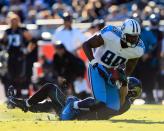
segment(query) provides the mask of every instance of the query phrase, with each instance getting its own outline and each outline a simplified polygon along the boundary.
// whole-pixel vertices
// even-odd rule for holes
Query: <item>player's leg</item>
[[[91,106],[95,104],[95,99],[93,97],[89,97],[83,100],[80,100],[76,97],[72,96],[67,98],[65,107],[64,107],[60,116],[60,119],[63,120],[70,120],[74,119],[80,114],[81,110],[85,111],[89,111]]]
[[[81,111],[79,115],[77,117],[78,120],[107,120],[115,116],[120,115],[126,112],[130,109],[131,103],[129,100],[129,98],[127,98],[125,102],[122,107],[121,107],[119,111],[116,111],[111,109],[106,106],[106,104],[101,102],[97,103],[94,105],[90,107],[90,111],[86,112],[87,111]]]
[[[96,104],[96,100],[92,97],[88,97],[88,98],[82,100],[76,101],[73,103],[73,108],[76,109],[85,110],[89,110],[90,108],[91,107]]]
[[[117,112],[113,110],[108,108],[104,103],[100,102],[98,103],[97,103],[94,105],[90,107],[90,111],[86,112],[88,111],[81,111],[80,115],[77,116],[77,119],[80,120],[106,120],[112,117],[113,115],[114,117],[116,113]]]
[[[73,119],[78,118],[79,115],[81,115],[81,113],[83,114],[82,112],[88,113],[89,111],[90,113],[92,109],[93,111],[94,106],[99,102],[96,102],[95,98],[91,97],[85,98],[87,99],[80,100],[76,97],[68,97],[66,103],[66,104],[62,111],[60,118],[62,120],[69,120]]]
[[[39,102],[41,102],[49,97],[50,98],[52,102],[51,104],[55,109],[56,111],[57,109],[57,112],[61,111],[61,110],[65,103],[65,98],[66,98],[64,94],[59,88],[60,87],[56,87],[58,86],[50,83],[46,83],[48,84],[43,85],[43,87],[38,91],[30,98],[25,100],[21,99],[15,98],[10,95],[9,100],[11,103],[25,111],[29,110],[30,109],[32,111],[37,111],[37,107],[39,111],[42,106],[43,108],[45,104],[46,103],[39,104]],[[32,108],[34,107],[35,109]],[[40,108],[38,108],[39,106]]]
[[[78,115],[77,111],[82,109],[83,110],[89,110],[89,108],[95,104],[96,104],[95,99],[92,97],[88,97],[90,98],[87,98],[83,100],[79,100],[75,98],[68,98],[66,104],[66,105],[63,110],[61,115],[61,119],[64,120],[68,120],[73,119]],[[98,80],[97,82],[99,82]],[[89,76],[90,78],[90,75]]]
[[[74,118],[77,110],[82,110],[80,109],[88,110],[97,103],[95,102],[98,101],[106,104],[106,105],[110,104],[110,108],[114,105],[116,107],[120,106],[119,101],[119,94],[117,89],[115,89],[116,87],[113,88],[113,86],[110,88],[113,90],[109,90],[107,86],[106,87],[106,82],[104,80],[99,74],[99,73],[90,66],[89,65],[89,70],[88,75],[92,89],[93,93],[95,98],[91,97],[83,100],[81,101],[75,100],[77,99],[73,99],[69,102],[71,103],[66,104],[62,113],[61,118],[63,120],[69,120]],[[107,97],[108,98],[112,101],[110,102],[107,101]],[[115,99],[113,98],[118,98],[116,102]],[[114,104],[113,105],[113,100],[114,102],[115,101]],[[109,83],[108,85],[110,86]]]

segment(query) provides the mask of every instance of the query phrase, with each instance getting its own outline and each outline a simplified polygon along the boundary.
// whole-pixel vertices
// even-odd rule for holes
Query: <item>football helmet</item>
[[[141,32],[141,29],[139,24],[136,20],[132,19],[128,19],[124,21],[122,26],[121,27],[122,33],[121,40],[126,43],[128,47],[134,47],[132,48],[136,47],[139,41],[139,37]]]
[[[134,77],[129,77],[127,78],[128,80],[128,97],[131,98],[129,99],[133,101],[141,95],[142,91],[142,84],[140,80]]]

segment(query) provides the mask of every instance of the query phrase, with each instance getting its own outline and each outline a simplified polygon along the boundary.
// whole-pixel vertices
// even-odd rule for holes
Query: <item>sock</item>
[[[74,110],[75,109],[86,110],[88,111],[91,106],[95,104],[95,99],[93,97],[89,97],[85,99],[80,101],[75,101],[73,105]]]
[[[75,109],[79,109],[78,104],[79,101],[75,101],[73,105],[74,110]]]

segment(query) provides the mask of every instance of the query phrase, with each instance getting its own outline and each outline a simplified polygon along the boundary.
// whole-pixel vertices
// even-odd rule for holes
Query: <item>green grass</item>
[[[68,131],[93,131],[91,130],[98,131],[164,131],[164,106],[160,105],[152,105],[134,106],[126,113],[120,116],[114,117],[112,119],[104,121],[66,121],[68,122],[58,121],[57,119],[53,114],[43,113],[23,113],[21,110],[17,109],[9,110],[4,106],[6,105],[0,105],[0,131],[59,131],[63,130]]]

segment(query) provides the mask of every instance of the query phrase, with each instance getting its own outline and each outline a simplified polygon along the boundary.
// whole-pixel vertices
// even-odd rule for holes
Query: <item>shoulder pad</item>
[[[108,26],[107,26],[101,30],[102,35],[103,34],[107,32],[111,32],[120,37],[121,37],[122,32],[121,31],[119,28],[111,25],[110,25]]]

